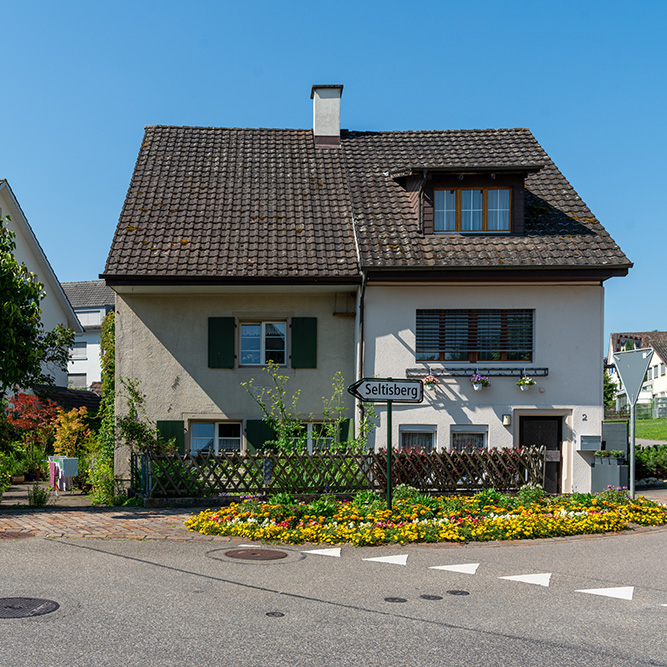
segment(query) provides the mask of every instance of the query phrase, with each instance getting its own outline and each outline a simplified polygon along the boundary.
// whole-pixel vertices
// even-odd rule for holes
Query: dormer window
[[[511,212],[511,194],[509,188],[488,188],[483,188],[434,189],[434,232],[438,233],[447,232],[505,232],[510,231]]]

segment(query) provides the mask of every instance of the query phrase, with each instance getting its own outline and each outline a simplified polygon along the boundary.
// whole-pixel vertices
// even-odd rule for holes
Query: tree
[[[603,391],[604,407],[609,408],[613,408],[615,405],[615,399],[617,387],[607,372],[603,372]]]
[[[62,370],[66,370],[70,350],[74,341],[74,331],[59,324],[52,331],[46,332],[42,328],[40,302],[45,297],[44,286],[26,266],[15,259],[15,234],[6,226],[11,218],[0,219],[0,397],[14,387],[25,388],[35,384],[53,384],[53,378],[44,371],[44,365],[51,364]]]

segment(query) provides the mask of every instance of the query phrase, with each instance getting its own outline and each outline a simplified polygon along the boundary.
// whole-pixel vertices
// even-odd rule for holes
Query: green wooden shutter
[[[235,321],[233,317],[212,317],[208,319],[208,368],[234,368],[235,362]]]
[[[173,420],[173,421],[166,420],[164,421],[157,421],[156,424],[157,430],[161,437],[167,442],[174,439],[178,453],[183,454],[185,447],[185,441],[184,432],[185,430],[184,421]]]
[[[263,420],[247,420],[245,432],[246,436],[247,451],[253,453],[262,449],[273,449],[273,447],[265,447],[266,441],[275,439],[276,434],[272,427]]]
[[[313,317],[294,317],[291,321],[291,364],[293,368],[317,368],[317,318]]]
[[[354,424],[353,419],[348,418],[341,421],[339,425],[339,441],[344,442],[353,438],[354,436]]]

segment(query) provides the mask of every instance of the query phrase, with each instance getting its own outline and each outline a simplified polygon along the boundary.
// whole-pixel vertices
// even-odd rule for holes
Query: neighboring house
[[[653,354],[648,368],[646,377],[637,400],[638,403],[648,403],[657,398],[667,398],[667,332],[653,331],[649,332],[625,332],[611,333],[608,350],[608,364],[613,365],[614,352],[619,352],[642,348],[653,348]],[[616,402],[618,410],[627,406],[627,398],[615,368],[609,368],[608,373],[618,387]]]
[[[117,373],[140,378],[149,414],[186,449],[214,448],[257,449],[268,436],[258,408],[239,384],[252,378],[266,386],[261,368],[268,359],[277,361],[302,393],[301,411],[317,420],[334,371],[340,370],[348,383],[362,376],[440,378],[422,405],[394,406],[392,440],[396,445],[446,449],[544,444],[549,448],[548,489],[589,490],[592,452],[580,451],[581,436],[601,436],[602,394],[603,281],[627,274],[631,264],[527,129],[440,131],[355,132],[340,130],[341,86],[313,86],[314,130],[275,130],[148,126],[102,278],[116,291]],[[386,410],[380,405],[373,446],[386,444]],[[490,387],[474,392],[469,378],[475,371],[490,377]],[[538,385],[524,392],[515,384],[523,374],[534,377]],[[117,465],[126,465],[127,454],[118,450]]]
[[[100,345],[102,319],[114,308],[115,294],[102,279],[94,281],[62,282],[62,286],[85,331],[76,337],[68,368],[68,387],[75,389],[89,388],[92,384],[101,382]]]
[[[11,217],[9,227],[16,235],[15,241],[16,245],[15,256],[18,262],[25,264],[28,269],[36,275],[38,280],[44,284],[44,297],[40,304],[43,329],[49,331],[59,324],[69,327],[77,334],[83,333],[83,329],[29,223],[7,181],[0,178],[0,218]],[[46,368],[57,386],[67,386],[67,376],[66,372],[51,368]]]

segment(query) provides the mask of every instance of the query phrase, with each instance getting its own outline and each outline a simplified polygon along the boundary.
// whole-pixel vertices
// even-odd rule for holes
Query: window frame
[[[86,341],[74,341],[72,348],[70,348],[70,361],[83,361],[88,359],[88,345]],[[78,350],[84,354],[77,355],[74,351]]]
[[[468,424],[464,425],[450,425],[450,439],[449,443],[450,451],[455,452],[469,451],[462,447],[458,447],[454,445],[455,436],[482,436],[483,446],[481,447],[474,447],[472,451],[488,451],[489,447],[489,429],[488,425],[481,425]]]
[[[431,441],[430,446],[422,447],[418,448],[425,453],[429,453],[437,450],[437,426],[424,424],[403,424],[399,426],[399,447],[402,451],[408,448],[404,442],[404,436],[409,435],[427,435],[431,437]],[[414,448],[414,445],[409,445],[410,448]]]
[[[415,327],[415,361],[424,363],[433,362],[464,363],[533,363],[535,351],[535,310],[530,308],[490,309],[478,308],[476,309],[417,309]],[[504,344],[499,351],[486,349],[482,347],[479,328],[479,313],[499,311],[501,315],[500,337]],[[530,331],[525,333],[525,338],[530,338],[530,349],[520,350],[509,350],[507,341],[509,337],[508,318],[508,313],[527,313],[531,313],[530,326]],[[467,313],[467,330],[463,335],[467,340],[467,346],[466,350],[446,349],[446,343],[443,339],[447,324],[447,313],[463,313]],[[420,333],[419,312],[435,311],[439,313],[439,321],[437,334],[438,340],[438,350],[422,350],[418,349]],[[508,358],[511,352],[526,353],[528,358],[520,359],[512,359]],[[485,352],[501,355],[499,359],[488,359],[480,358],[480,354]],[[466,358],[446,358],[457,353]],[[426,358],[435,354],[438,358]],[[454,327],[455,321],[450,326]]]
[[[199,454],[216,456],[223,452],[229,451],[242,453],[244,448],[243,435],[243,425],[241,421],[194,421],[189,423],[188,436],[188,450],[191,455],[195,456]],[[213,451],[207,451],[203,449],[193,450],[193,440],[198,439],[203,439],[207,436],[194,436],[194,426],[205,426],[208,425],[213,425]],[[238,440],[239,444],[238,449],[228,447],[220,448],[220,440],[225,439],[229,440],[233,438],[220,436],[220,426],[231,426],[229,425],[238,426],[239,432]]]
[[[442,234],[461,233],[465,234],[486,233],[493,233],[506,234],[512,232],[512,187],[499,185],[497,186],[477,186],[455,187],[434,187],[433,194],[433,226],[434,234]],[[482,191],[482,229],[462,229],[462,191]],[[509,203],[507,211],[507,229],[488,229],[488,219],[489,215],[488,200],[488,195],[489,191],[498,191],[500,190],[507,191],[508,195]],[[456,192],[455,213],[455,229],[438,229],[438,221],[437,210],[435,206],[436,192]]]
[[[282,325],[283,329],[283,362],[276,364],[281,367],[286,367],[288,364],[288,323],[286,319],[272,319],[262,320],[240,319],[238,340],[239,352],[238,356],[239,362],[239,366],[246,367],[261,367],[266,366],[269,362],[266,356],[266,344],[267,336],[266,331],[267,325]],[[245,362],[243,359],[243,340],[244,342],[243,330],[245,326],[256,326],[260,325],[260,348],[259,352],[260,360],[256,363]]]

